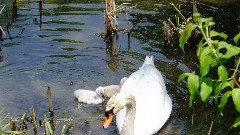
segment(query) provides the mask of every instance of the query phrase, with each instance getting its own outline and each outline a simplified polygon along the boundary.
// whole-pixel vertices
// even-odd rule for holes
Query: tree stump
[[[118,31],[117,30],[116,12],[115,9],[115,1],[113,0],[106,0],[106,9],[104,15],[104,19],[106,34],[108,36],[112,36],[114,32]]]

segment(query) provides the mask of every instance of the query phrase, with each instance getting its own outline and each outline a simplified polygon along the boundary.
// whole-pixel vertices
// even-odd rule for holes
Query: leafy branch
[[[215,25],[212,18],[203,18],[200,13],[193,13],[193,22],[186,24],[183,31],[180,33],[179,44],[180,48],[184,51],[184,46],[191,36],[194,30],[197,30],[202,36],[202,38],[198,44],[198,47],[196,51],[198,59],[200,63],[200,71],[198,76],[195,72],[189,73],[184,73],[179,76],[178,83],[182,80],[187,77],[187,83],[190,94],[189,106],[192,106],[193,98],[199,93],[202,101],[207,102],[212,94],[216,103],[219,97],[221,98],[220,103],[218,106],[222,113],[223,108],[227,102],[229,97],[232,97],[233,102],[238,113],[240,113],[240,86],[237,78],[240,74],[240,71],[238,70],[240,63],[240,58],[237,58],[234,71],[232,75],[230,75],[230,69],[226,69],[226,62],[232,58],[240,53],[240,48],[226,42],[228,36],[224,33],[215,31],[210,29]],[[237,117],[232,127],[236,127],[240,125],[240,117]],[[236,46],[238,45],[238,41],[240,37],[240,33],[235,36],[233,40]],[[210,71],[217,72],[218,78],[213,78],[209,73]]]

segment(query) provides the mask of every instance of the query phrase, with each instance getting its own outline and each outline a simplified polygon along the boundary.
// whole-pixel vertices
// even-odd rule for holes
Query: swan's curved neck
[[[127,107],[126,111],[127,110],[125,119],[122,131],[119,133],[122,135],[134,135],[134,122],[136,110],[136,104],[134,96],[131,95],[128,99],[127,102],[126,107]]]

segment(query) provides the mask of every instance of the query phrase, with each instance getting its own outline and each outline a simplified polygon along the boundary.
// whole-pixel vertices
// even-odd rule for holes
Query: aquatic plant
[[[179,43],[179,47],[184,51],[185,45],[191,36],[193,31],[197,30],[202,37],[202,38],[198,44],[198,47],[196,51],[198,59],[200,63],[200,69],[198,73],[194,72],[190,73],[184,73],[179,76],[178,83],[182,80],[187,77],[187,82],[188,88],[190,95],[189,106],[193,106],[192,105],[195,95],[199,94],[203,102],[207,102],[210,98],[214,98],[217,104],[220,97],[220,102],[218,106],[222,114],[224,107],[228,101],[229,97],[232,99],[236,109],[236,111],[240,113],[240,72],[239,68],[240,62],[240,58],[235,56],[239,56],[240,52],[240,48],[237,47],[239,38],[240,38],[240,33],[235,36],[233,40],[235,45],[231,44],[225,40],[227,40],[228,35],[222,32],[218,32],[212,29],[215,24],[212,18],[203,18],[200,13],[193,13],[193,21],[185,25],[184,29],[180,34]],[[240,117],[235,119],[232,127],[238,127],[240,124]],[[231,62],[235,61],[234,69],[228,68],[227,63]]]
[[[24,132],[22,131],[16,131],[16,129],[10,129],[10,123],[12,122],[6,122],[7,119],[8,121],[8,116],[10,115],[7,115],[2,118],[0,115],[0,134],[20,134]],[[3,114],[3,110],[5,109],[1,109],[0,112],[1,116]]]

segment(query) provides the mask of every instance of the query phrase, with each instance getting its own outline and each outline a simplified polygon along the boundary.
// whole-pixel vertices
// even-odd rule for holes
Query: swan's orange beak
[[[113,114],[108,114],[108,115],[103,125],[103,129],[104,127],[106,129],[110,124],[113,118]]]

